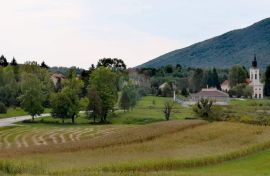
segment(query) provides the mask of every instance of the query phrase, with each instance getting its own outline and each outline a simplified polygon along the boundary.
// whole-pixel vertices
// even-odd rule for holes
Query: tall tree
[[[221,90],[221,87],[218,75],[216,68],[214,68],[213,71],[213,76],[212,74],[213,78],[213,86],[220,90]]]
[[[18,64],[15,58],[13,57],[12,61],[10,63],[11,66],[17,66]]]
[[[127,91],[128,90],[124,89],[121,96],[120,100],[119,105],[123,110],[124,108],[124,111],[129,110],[131,105],[131,101]]]
[[[21,102],[21,106],[28,114],[32,116],[32,120],[34,120],[34,117],[44,112],[44,108],[43,106],[44,100],[44,96],[42,93],[42,88],[41,83],[37,77],[37,76],[33,74],[25,73],[22,77],[21,90],[22,94],[19,98],[20,102]]]
[[[10,66],[9,66],[2,69],[0,69],[0,102],[2,102],[7,106],[17,106],[18,104],[17,98],[19,95],[20,90],[18,82],[17,82],[15,73],[14,69]]]
[[[56,93],[52,94],[51,99],[51,107],[52,109],[51,114],[53,118],[58,118],[62,119],[62,123],[64,123],[66,118],[67,119],[70,118],[71,114],[70,110],[71,102],[68,96],[63,92],[58,92],[60,93]]]
[[[104,67],[99,67],[91,74],[90,79],[90,87],[95,86],[98,94],[100,96],[101,102],[102,111],[101,122],[107,122],[107,117],[108,113],[114,109],[114,106],[117,101],[118,96],[117,87],[117,75],[109,69]]]
[[[101,117],[102,113],[102,101],[99,95],[98,94],[98,93],[95,86],[93,86],[89,88],[88,93],[88,98],[89,102],[86,112],[87,110],[88,117],[92,117],[94,121],[95,124],[97,118],[100,117]]]
[[[242,68],[244,67],[238,66],[234,66],[230,69],[229,74],[229,78],[230,86],[233,87],[237,85],[238,84],[242,83],[246,83],[247,76],[246,71]]]
[[[115,59],[107,58],[102,58],[104,59],[100,59],[97,64],[97,67],[104,67],[111,68],[113,70],[118,71],[122,71],[126,70],[126,65],[122,59],[113,58]]]
[[[7,65],[8,67],[8,63],[6,58],[2,55],[1,54],[0,61],[0,66],[6,67]]]
[[[76,74],[77,73],[73,72],[70,79],[65,81],[64,83],[64,87],[60,92],[53,95],[51,100],[52,108],[52,116],[56,118],[69,118],[71,119],[73,124],[75,124],[75,119],[77,116],[79,112],[80,108],[80,102],[79,95],[83,84],[81,80],[77,79]]]
[[[198,68],[197,68],[191,76],[190,83],[191,88],[193,92],[197,92],[201,90],[204,86],[205,83],[204,78],[204,71],[202,69]]]
[[[43,61],[40,66],[40,67],[45,69],[49,69],[49,66]]]
[[[270,65],[268,65],[265,73],[265,82],[264,89],[264,93],[266,96],[270,96]]]

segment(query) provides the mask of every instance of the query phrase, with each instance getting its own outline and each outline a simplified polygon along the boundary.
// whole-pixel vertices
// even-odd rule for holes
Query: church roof
[[[253,68],[257,68],[257,59],[255,54],[254,56],[254,60],[252,62],[252,66]]]

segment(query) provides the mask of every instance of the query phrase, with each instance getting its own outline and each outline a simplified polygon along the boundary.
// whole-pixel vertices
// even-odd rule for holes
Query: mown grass
[[[12,117],[23,116],[28,115],[27,112],[26,112],[22,109],[18,107],[14,108],[8,108],[7,113],[5,114],[0,114],[0,119]],[[44,112],[45,113],[49,113],[50,111],[50,109],[46,108]]]
[[[163,112],[164,104],[167,101],[172,101],[172,98],[157,97],[151,96],[146,96],[148,97],[144,97],[140,100],[135,108],[127,112],[122,112],[124,111],[115,112],[118,114],[112,120],[113,125],[114,124],[144,124],[151,123],[159,121],[165,121],[165,117]],[[193,117],[193,113],[191,108],[185,108],[178,104],[175,104],[173,109],[172,112],[171,119],[181,119]],[[153,105],[153,101],[155,102]]]
[[[54,146],[50,146],[46,148],[39,147],[27,149],[23,155],[20,154],[21,151],[7,151],[0,156],[7,161],[15,160],[20,163],[44,163],[44,167],[46,175],[98,175],[98,173],[105,173],[102,175],[143,175],[147,173],[155,174],[155,172],[166,173],[171,170],[189,170],[186,168],[194,168],[222,163],[231,160],[240,158],[265,149],[269,148],[270,144],[269,142],[270,128],[245,124],[223,122],[209,123],[202,121],[195,120],[191,121],[175,120],[177,121],[162,122],[145,125],[139,125],[123,129],[114,134],[109,134],[98,139],[80,141],[76,144],[69,144]],[[8,158],[4,155],[8,154]]]

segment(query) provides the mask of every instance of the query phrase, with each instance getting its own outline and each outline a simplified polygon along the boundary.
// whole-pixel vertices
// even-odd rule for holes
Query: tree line
[[[82,70],[79,76],[75,68],[70,68],[65,75],[65,79],[58,85],[54,85],[51,77],[52,73],[49,71],[48,67],[44,62],[40,65],[35,62],[27,62],[24,64],[18,64],[14,58],[11,63],[7,63],[6,59],[1,56],[0,75],[0,107],[21,107],[32,116],[32,120],[38,115],[42,114],[45,108],[51,108],[51,113],[52,117],[62,119],[62,123],[67,119],[71,119],[72,123],[74,123],[80,111],[85,111],[88,117],[94,120],[95,123],[98,119],[101,123],[108,123],[108,115],[114,112],[119,99],[119,107],[124,109],[126,111],[134,107],[140,96],[139,92],[140,88],[134,84],[129,79],[125,63],[120,59],[116,59],[106,58],[100,59],[96,66],[92,65],[88,70]]]

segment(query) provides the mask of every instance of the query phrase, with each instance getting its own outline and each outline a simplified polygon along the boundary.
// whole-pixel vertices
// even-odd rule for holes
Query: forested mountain
[[[137,67],[160,67],[169,64],[175,65],[180,64],[187,67],[217,67],[221,68],[230,67],[237,64],[243,65],[249,67],[255,53],[257,54],[257,56],[259,67],[264,68],[270,63],[270,18],[267,18],[250,26],[246,28],[241,29],[232,31],[216,37],[203,41],[182,49],[175,50],[143,64]]]

